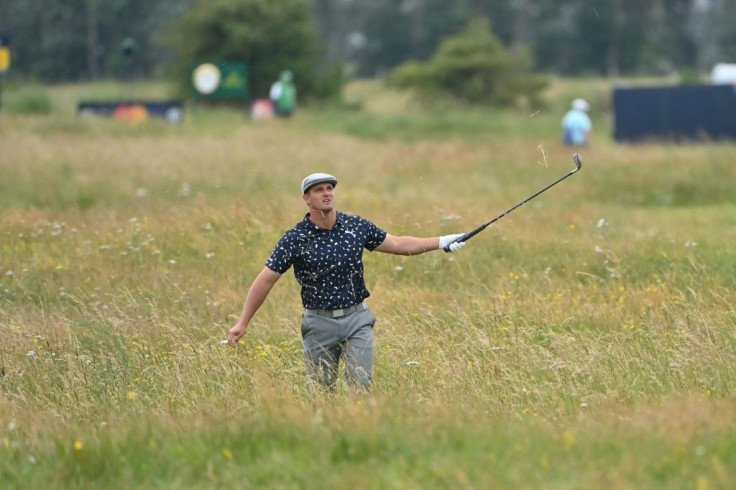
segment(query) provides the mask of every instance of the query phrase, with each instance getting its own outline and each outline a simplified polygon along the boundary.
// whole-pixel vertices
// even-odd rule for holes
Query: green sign
[[[218,63],[204,63],[200,64],[193,69],[191,81],[193,90],[198,97],[209,98],[221,98],[244,99],[248,98],[247,79],[247,68],[245,63],[237,62],[220,62]]]

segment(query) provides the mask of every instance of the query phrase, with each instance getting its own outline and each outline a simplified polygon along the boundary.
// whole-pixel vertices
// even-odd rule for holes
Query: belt
[[[337,318],[345,316],[361,310],[368,309],[364,302],[358,304],[347,308],[330,310],[328,309],[306,309],[306,311],[313,313],[317,315],[332,318]]]

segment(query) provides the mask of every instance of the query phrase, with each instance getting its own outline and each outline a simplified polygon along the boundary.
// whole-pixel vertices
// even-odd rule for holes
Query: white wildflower
[[[191,188],[189,184],[187,183],[182,183],[177,193],[179,197],[189,197],[191,192]]]

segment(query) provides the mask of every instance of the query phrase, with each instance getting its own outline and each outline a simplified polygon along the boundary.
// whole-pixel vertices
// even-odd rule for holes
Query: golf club
[[[443,248],[444,252],[450,252],[450,244],[458,242],[464,242],[476,235],[490,225],[524,204],[575,173],[581,169],[582,165],[582,158],[579,153],[574,153],[573,158],[576,168],[571,171],[556,181],[549,185],[512,207],[493,219],[458,238]]]

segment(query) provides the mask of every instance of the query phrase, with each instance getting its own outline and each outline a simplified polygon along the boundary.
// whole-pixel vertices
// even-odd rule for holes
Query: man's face
[[[334,209],[334,201],[335,193],[333,184],[328,182],[315,185],[309,189],[307,193],[302,196],[310,211],[318,211],[324,213],[328,213]]]

